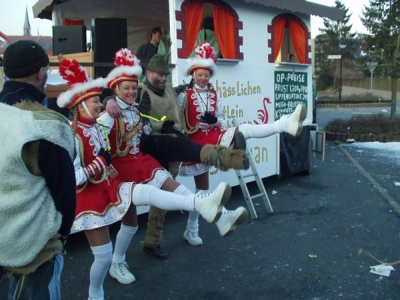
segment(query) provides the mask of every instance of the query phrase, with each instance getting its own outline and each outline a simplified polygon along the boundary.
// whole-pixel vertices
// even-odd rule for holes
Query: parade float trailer
[[[301,0],[261,0],[257,1],[241,0],[222,1],[216,0],[201,1],[195,0],[160,0],[154,1],[132,0],[40,0],[33,7],[35,17],[52,19],[54,26],[65,26],[65,24],[80,24],[91,30],[91,52],[86,55],[96,68],[96,63],[112,62],[113,55],[122,45],[136,52],[140,45],[149,41],[151,28],[161,26],[169,33],[171,42],[170,49],[171,79],[174,86],[191,80],[182,74],[183,67],[193,48],[204,17],[209,16],[214,18],[215,31],[222,55],[217,64],[218,70],[213,83],[223,104],[224,116],[228,126],[243,123],[260,124],[273,122],[283,114],[291,113],[299,102],[307,105],[307,116],[302,134],[295,138],[285,134],[277,134],[268,138],[248,140],[248,148],[261,178],[312,172],[314,157],[324,157],[325,134],[319,130],[315,120],[315,104],[313,100],[312,56],[311,49],[311,15],[323,17],[338,21],[342,20],[345,12],[337,8],[325,6]],[[212,168],[210,181],[213,188],[221,181],[227,181],[233,186],[238,185],[238,177],[234,171],[224,172]],[[190,187],[194,188],[193,178],[177,178]],[[108,50],[108,56],[96,60],[96,53]],[[92,74],[98,76],[103,74],[90,68]],[[125,30],[120,24],[122,18],[125,23]],[[246,181],[253,181],[253,177],[249,176]]]

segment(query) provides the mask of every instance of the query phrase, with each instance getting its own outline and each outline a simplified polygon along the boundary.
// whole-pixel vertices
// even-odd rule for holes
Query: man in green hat
[[[231,168],[236,169],[246,169],[250,166],[245,150],[231,149],[218,145],[200,145],[190,140],[182,131],[181,120],[181,111],[176,90],[166,81],[170,71],[167,63],[161,54],[155,54],[150,60],[147,66],[145,80],[139,84],[139,98],[135,101],[140,102],[138,108],[143,118],[143,133],[140,143],[141,152],[154,156],[175,178],[178,174],[180,161],[195,162],[200,162],[206,165],[212,165],[221,170],[225,171]],[[147,230],[144,242],[144,251],[160,259],[167,259],[167,254],[161,247],[161,241],[166,211],[151,206],[148,216]],[[107,97],[106,110],[113,117],[118,117],[119,107],[116,102]],[[228,218],[233,230],[237,219],[243,219],[243,215],[237,214],[223,214],[221,218]],[[238,136],[235,141],[236,145],[243,144],[236,148],[245,149],[245,139]],[[187,241],[192,245],[200,245],[203,243],[196,243],[198,239],[197,231],[193,231],[194,239]],[[240,207],[238,211],[248,214],[246,208]],[[161,120],[164,115],[168,120]],[[227,222],[221,219],[221,224]],[[216,226],[220,229],[217,222]]]

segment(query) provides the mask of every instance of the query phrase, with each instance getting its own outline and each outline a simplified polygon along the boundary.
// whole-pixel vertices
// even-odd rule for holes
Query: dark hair
[[[214,31],[214,24],[213,17],[206,17],[203,19],[203,23],[202,25],[203,29],[208,29]]]
[[[187,88],[190,89],[194,87],[195,82],[194,78],[192,78],[189,83]],[[207,86],[208,89],[211,89],[212,88],[212,84],[210,83],[208,83]]]
[[[194,80],[192,77],[191,79],[188,86],[189,89],[193,88],[194,84]]]
[[[162,30],[161,27],[154,27],[151,32],[153,34],[158,33],[162,34]]]

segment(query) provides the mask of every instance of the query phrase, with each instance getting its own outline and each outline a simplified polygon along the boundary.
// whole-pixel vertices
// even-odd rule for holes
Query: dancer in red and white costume
[[[133,54],[127,49],[122,49],[117,52],[115,61],[118,67],[108,75],[108,86],[113,89],[118,98],[107,101],[107,114],[102,115],[100,119],[110,127],[114,127],[110,139],[123,142],[124,131],[135,130],[134,125],[138,122],[139,112],[144,116],[144,133],[139,140],[139,135],[133,137],[132,144],[140,145],[141,155],[148,154],[158,160],[162,165],[172,167],[169,163],[187,161],[202,162],[216,167],[222,170],[226,170],[230,168],[241,169],[247,169],[249,164],[245,150],[233,150],[217,145],[202,145],[195,143],[188,137],[180,132],[181,123],[180,116],[181,112],[176,94],[172,87],[166,84],[169,67],[161,55],[156,55],[152,57],[147,67],[146,80],[142,85],[137,85],[138,65]],[[146,236],[144,240],[143,248],[145,252],[151,254],[160,259],[167,259],[167,254],[161,247],[162,232],[164,228],[165,212],[152,206],[149,211]],[[120,147],[118,143],[114,148],[117,149],[117,156],[113,162],[120,173],[120,166],[128,171],[123,171],[123,176],[128,176],[127,180],[138,180],[129,176],[135,176],[129,169],[131,160],[133,165],[138,163],[137,157],[119,151]],[[227,222],[220,220],[218,225],[225,228],[218,227],[222,236],[230,230],[226,226],[232,225],[235,221],[227,217]],[[136,119],[126,126],[121,125],[127,121],[121,121],[120,112],[124,119],[134,115],[136,109]],[[245,208],[241,206],[242,218],[247,213]],[[130,66],[131,73],[127,73],[126,66]],[[139,102],[138,110],[133,102]],[[167,115],[169,119],[160,122]],[[115,119],[105,118],[112,115]],[[177,173],[174,167],[171,172]]]
[[[216,60],[214,48],[206,42],[204,42],[195,48],[196,56],[189,60],[184,70],[184,74],[192,77],[191,81],[187,88],[179,97],[184,112],[185,130],[191,139],[197,143],[202,144],[215,144],[222,145],[227,147],[231,146],[235,149],[246,149],[246,139],[253,138],[264,138],[280,132],[286,132],[294,136],[300,135],[302,128],[302,124],[306,116],[306,106],[300,103],[292,114],[283,116],[278,120],[273,123],[256,125],[250,124],[243,124],[236,127],[227,128],[226,124],[222,117],[222,109],[219,107],[220,103],[217,96],[217,92],[213,87],[209,80],[216,74]],[[180,175],[187,176],[194,176],[197,191],[209,191],[209,170],[211,167],[203,164],[187,162],[182,164],[180,171]],[[195,246],[203,244],[202,240],[198,235],[198,214],[195,212],[190,212],[186,230],[184,234],[189,243]],[[235,220],[237,225],[245,219],[237,216],[242,212],[237,210],[233,211],[224,210],[224,214],[228,214]]]
[[[125,182],[119,178],[118,172],[112,164],[108,134],[103,125],[96,122],[103,107],[99,97],[106,82],[103,78],[90,81],[85,71],[76,60],[63,60],[60,66],[60,73],[69,83],[70,89],[59,96],[57,103],[60,107],[66,107],[70,109],[74,117],[72,125],[76,133],[76,146],[77,154],[74,162],[77,187],[77,207],[75,220],[72,228],[72,232],[84,231],[92,250],[94,260],[90,272],[89,299],[104,299],[103,281],[108,272],[122,284],[129,284],[135,281],[135,277],[128,269],[125,258],[127,249],[137,229],[136,205],[153,205],[166,210],[178,210],[197,211],[210,223],[216,222],[221,214],[223,203],[229,200],[231,192],[229,185],[222,183],[214,192],[207,195],[188,193],[177,194],[161,190],[152,184],[161,168],[157,168],[147,172],[143,169],[144,174],[154,174],[149,177],[148,184],[137,184],[133,182]],[[117,235],[115,249],[113,254],[108,226],[122,219],[121,227]],[[130,171],[135,173],[135,168]]]

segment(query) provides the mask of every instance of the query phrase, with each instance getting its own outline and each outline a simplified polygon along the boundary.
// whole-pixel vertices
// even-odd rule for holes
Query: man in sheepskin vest
[[[140,103],[138,108],[144,118],[143,133],[140,146],[141,151],[154,157],[176,177],[179,170],[179,165],[181,161],[201,162],[206,165],[212,165],[221,170],[226,171],[230,169],[247,169],[250,165],[244,150],[238,150],[245,148],[245,140],[239,134],[235,140],[238,147],[232,149],[217,145],[201,145],[193,142],[182,132],[181,121],[181,111],[177,93],[173,87],[166,82],[169,72],[168,65],[161,54],[156,54],[151,58],[146,71],[146,80],[139,85],[140,94],[136,101]],[[166,211],[151,206],[148,216],[147,230],[144,242],[144,251],[160,259],[166,259],[168,255],[161,247],[161,243]],[[117,116],[119,112],[116,102],[107,97],[106,110],[113,116]],[[166,116],[166,121],[161,117]]]
[[[42,47],[33,41],[17,41],[8,47],[4,55],[4,72],[8,78],[0,95],[0,128],[3,145],[0,161],[1,166],[0,197],[0,265],[7,273],[10,283],[8,295],[10,299],[61,299],[60,279],[63,266],[63,247],[74,219],[76,206],[75,175],[72,161],[75,154],[74,144],[74,135],[67,119],[58,113],[46,108],[41,104],[45,97],[44,88],[47,78],[49,59]]]

